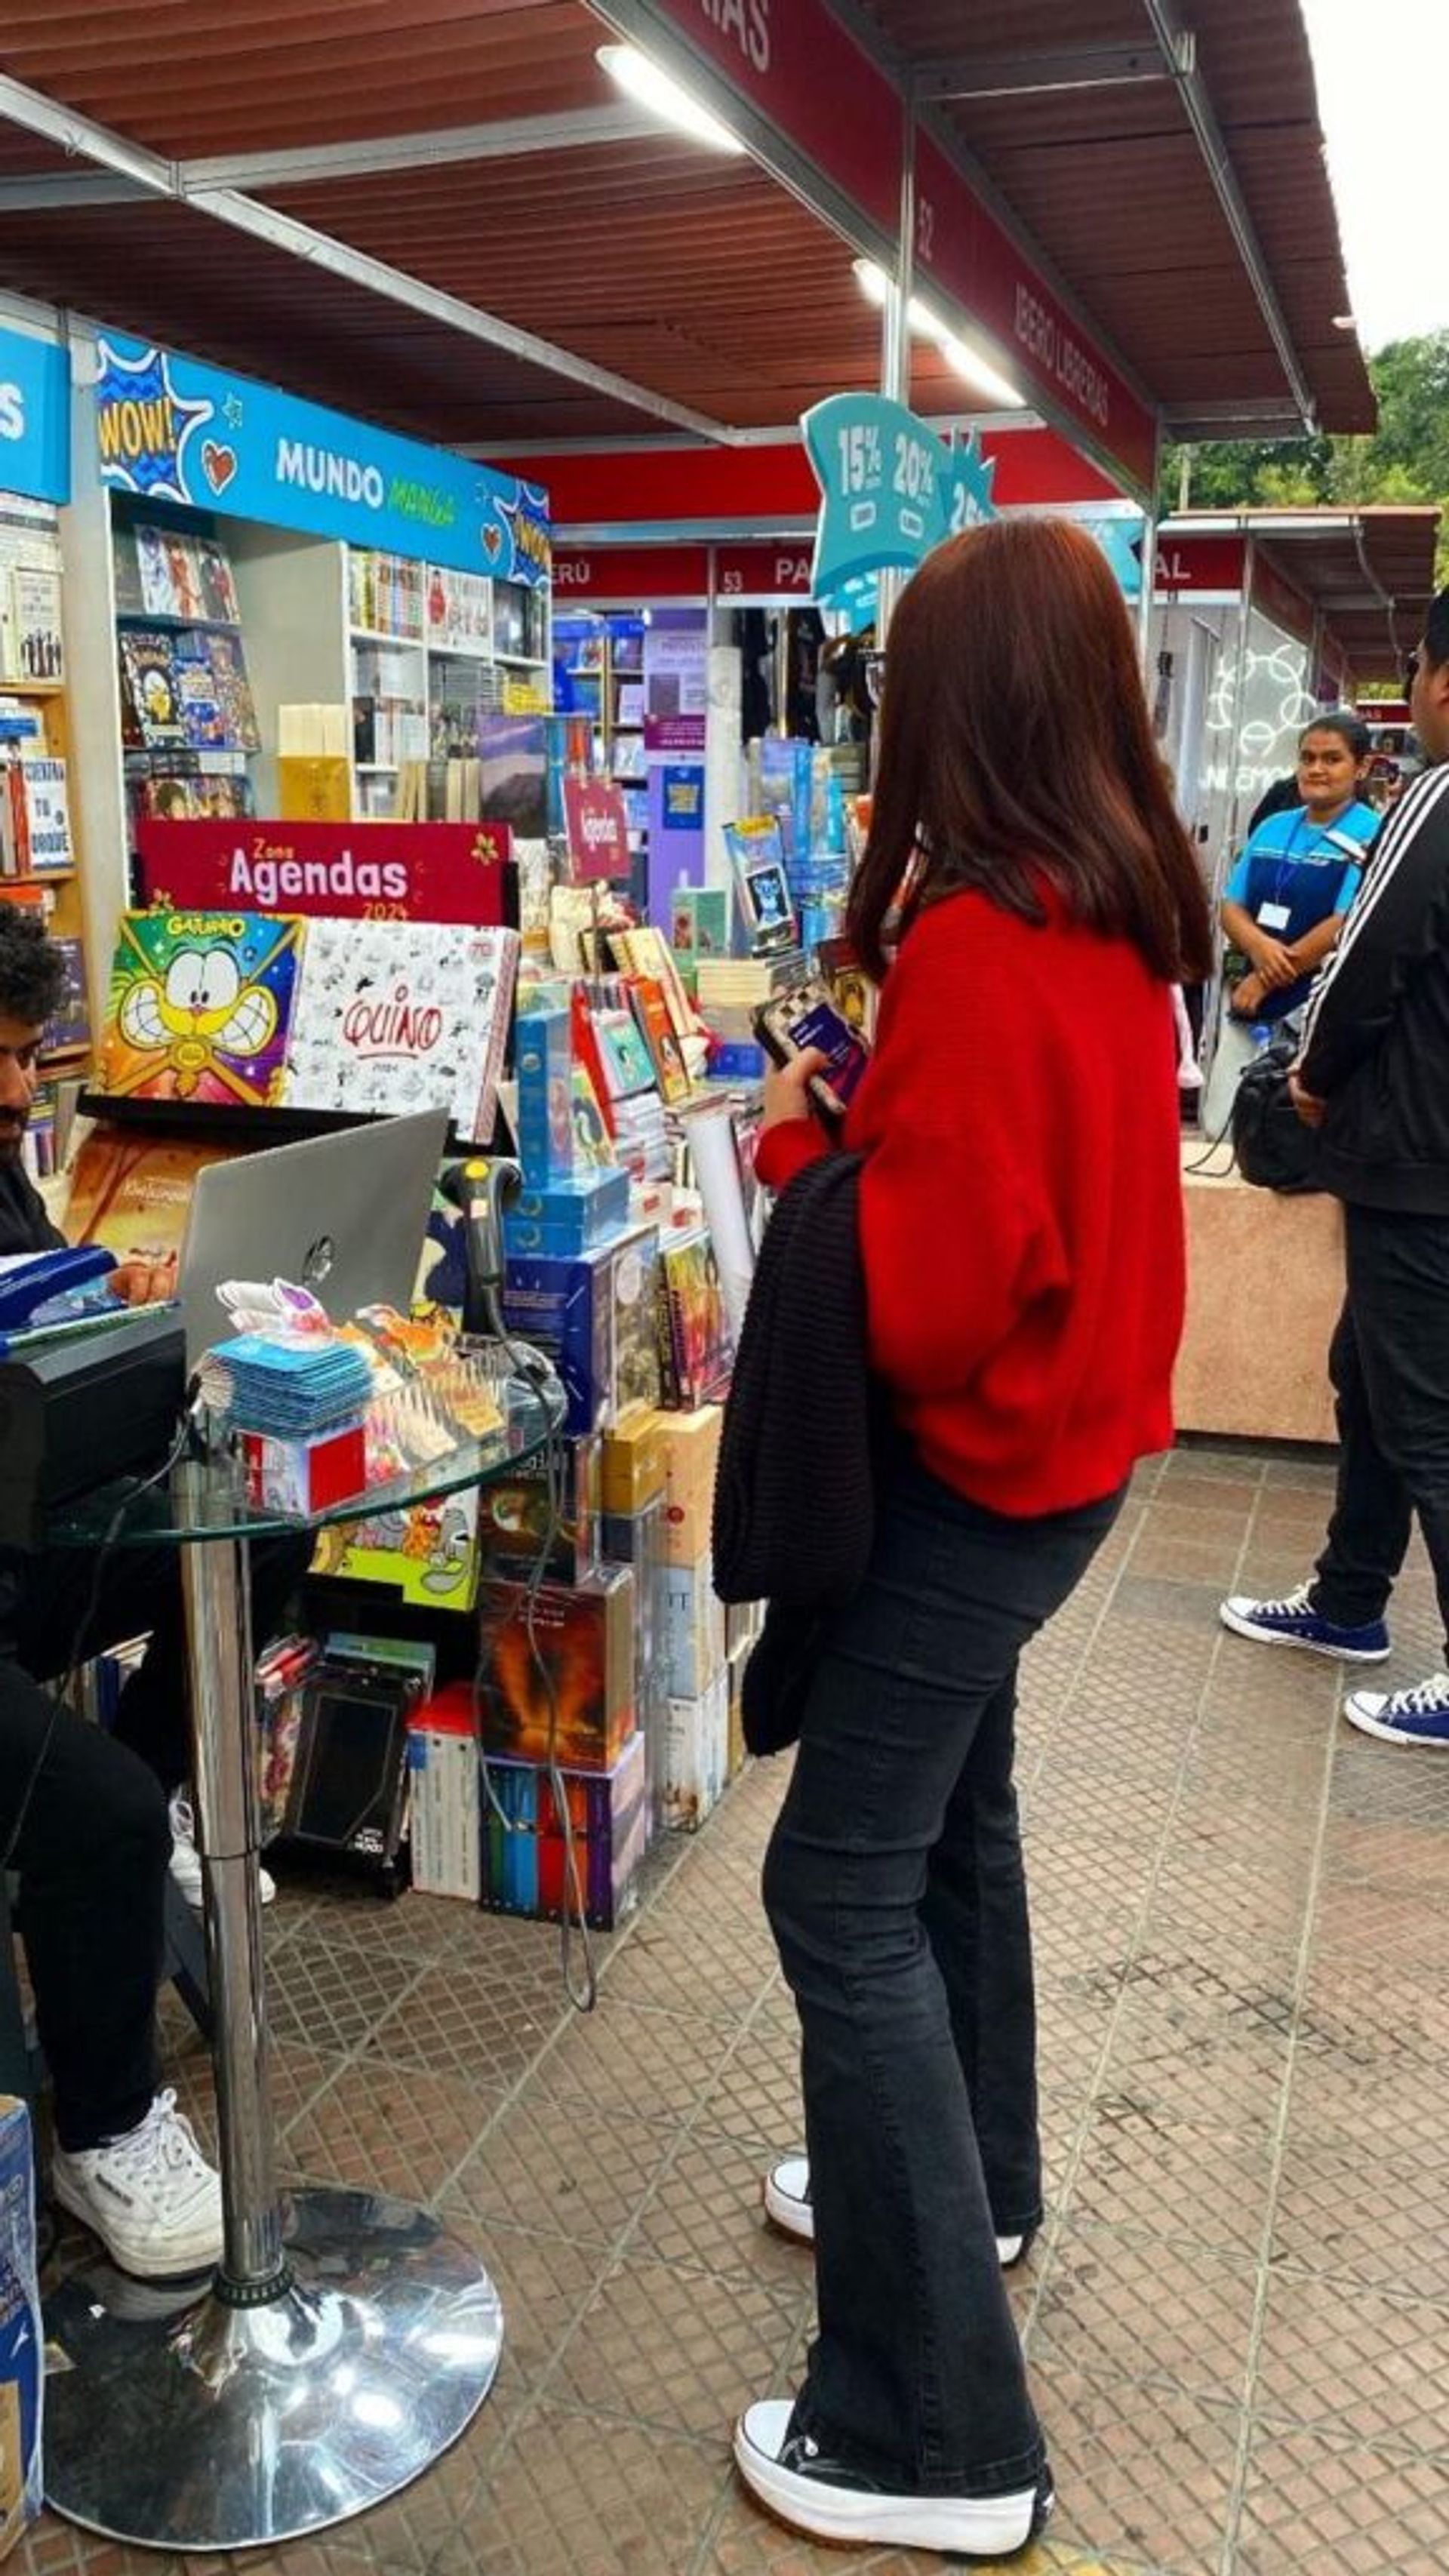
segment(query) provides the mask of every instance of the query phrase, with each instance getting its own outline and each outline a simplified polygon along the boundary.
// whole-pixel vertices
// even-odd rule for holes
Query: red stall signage
[[[143,902],[164,901],[179,909],[500,926],[509,918],[510,891],[503,863],[511,856],[511,831],[499,823],[422,824],[144,819],[137,829],[137,851]]]
[[[567,840],[573,876],[577,882],[585,883],[628,878],[631,866],[626,808],[620,788],[600,781],[567,779],[563,789]]]
[[[716,559],[716,597],[723,601],[732,598],[776,599],[782,597],[810,598],[812,589],[812,547],[809,542],[793,543],[787,540],[774,544],[767,543],[718,548]]]

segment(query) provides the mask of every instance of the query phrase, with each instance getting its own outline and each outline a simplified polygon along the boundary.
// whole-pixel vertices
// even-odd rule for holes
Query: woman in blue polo
[[[1230,874],[1220,912],[1225,941],[1224,1008],[1203,1114],[1205,1127],[1214,1135],[1226,1125],[1238,1076],[1260,1043],[1254,1033],[1289,1020],[1305,1003],[1315,975],[1337,942],[1344,919],[1361,887],[1368,851],[1381,820],[1361,795],[1371,750],[1368,729],[1349,711],[1334,711],[1313,720],[1300,738],[1297,774],[1301,803],[1272,815],[1252,834]]]

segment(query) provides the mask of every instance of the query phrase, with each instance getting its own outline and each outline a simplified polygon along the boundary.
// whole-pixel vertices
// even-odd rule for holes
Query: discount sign
[[[828,398],[802,416],[802,434],[821,492],[812,581],[813,596],[826,603],[853,606],[875,573],[886,568],[911,570],[944,539],[995,515],[991,497],[994,464],[983,457],[975,432],[967,444],[951,448],[907,408],[879,395],[847,394]]]

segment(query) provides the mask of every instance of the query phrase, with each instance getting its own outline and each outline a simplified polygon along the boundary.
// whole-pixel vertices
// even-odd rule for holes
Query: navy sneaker
[[[1312,1606],[1309,1584],[1282,1598],[1264,1600],[1232,1595],[1220,1605],[1220,1621],[1236,1634],[1263,1643],[1299,1647],[1345,1662],[1375,1662],[1385,1660],[1391,1651],[1388,1630],[1382,1619],[1360,1626],[1343,1626],[1324,1619]]]
[[[750,2406],[735,2427],[734,2456],[743,2480],[759,2503],[788,2527],[836,2545],[924,2551],[998,2561],[1023,2551],[1044,2527],[1054,2503],[1050,2472],[1044,2468],[1034,2486],[1006,2494],[978,2497],[892,2492],[852,2463],[829,2456],[798,2422],[791,2399],[765,2400]]]
[[[1360,1731],[1390,1742],[1449,1750],[1449,1672],[1440,1670],[1421,1685],[1389,1694],[1355,1691],[1344,1701],[1344,1716]]]

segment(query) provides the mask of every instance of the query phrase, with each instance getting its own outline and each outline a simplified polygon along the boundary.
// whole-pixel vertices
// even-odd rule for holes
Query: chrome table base
[[[294,2538],[346,2519],[407,2485],[460,2436],[486,2396],[498,2364],[504,2323],[497,2295],[481,2264],[422,2211],[365,2192],[330,2190],[299,2193],[283,2203],[287,2287],[257,2306],[227,2305],[214,2289],[133,2282],[100,2259],[73,2274],[47,2305],[47,2333],[68,2363],[47,2379],[44,2445],[46,2501],[70,2520],[117,2540],[176,2551],[215,2552]]]
[[[275,2181],[259,1896],[251,1639],[246,1550],[224,1531],[182,1547],[192,1705],[195,1802],[204,1869],[225,2248],[211,2286],[135,2283],[100,2259],[72,2275],[46,2304],[46,2336],[64,2362],[47,2381],[43,2443],[45,2499],[60,2515],[118,2540],[180,2551],[241,2550],[341,2523],[417,2478],[463,2431],[489,2391],[502,2346],[503,2312],[484,2267],[422,2211],[363,2192],[326,2190],[281,2197]],[[206,1469],[185,1462],[173,1478],[178,1526],[196,1529],[205,1516]]]

